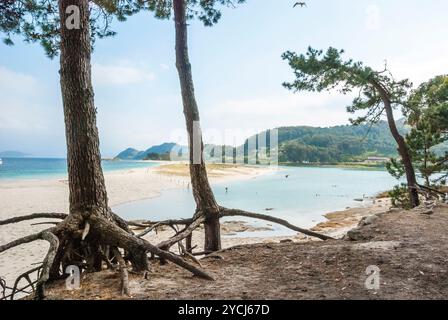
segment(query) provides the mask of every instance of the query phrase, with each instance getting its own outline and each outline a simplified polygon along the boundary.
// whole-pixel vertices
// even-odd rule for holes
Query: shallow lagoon
[[[378,193],[392,188],[398,182],[385,171],[381,170],[363,170],[336,168],[314,167],[281,167],[276,171],[247,180],[235,181],[215,184],[212,186],[218,201],[223,206],[268,214],[286,219],[292,223],[302,227],[309,228],[325,220],[323,215],[327,213],[361,205],[356,199],[373,196]],[[196,208],[190,190],[185,188],[166,191],[158,198],[144,200],[116,206],[114,210],[123,217],[127,219],[147,219],[158,220],[170,218],[189,218]],[[272,236],[272,232],[268,231],[255,232],[238,234],[238,236]],[[293,234],[281,226],[271,225],[279,235]],[[228,219],[249,221],[254,225],[266,226],[266,223],[238,217]]]

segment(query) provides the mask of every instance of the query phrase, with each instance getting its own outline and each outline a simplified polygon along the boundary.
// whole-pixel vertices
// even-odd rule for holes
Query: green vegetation
[[[394,117],[394,109],[398,107],[405,108],[409,92],[412,86],[411,82],[407,79],[396,81],[385,65],[384,70],[376,71],[360,62],[356,62],[351,59],[343,59],[343,51],[331,47],[325,52],[311,48],[304,54],[299,55],[289,51],[283,54],[283,59],[287,60],[295,75],[295,79],[291,82],[283,84],[287,89],[297,91],[308,91],[317,92],[337,90],[343,94],[350,94],[356,91],[352,104],[347,107],[347,111],[352,114],[361,111],[361,115],[351,121],[354,125],[365,124],[372,125],[378,123],[382,116],[386,116],[390,132],[396,143],[406,177],[411,208],[419,205],[419,198],[417,190],[417,181],[409,147],[397,127]]]
[[[370,157],[393,157],[397,155],[396,146],[385,122],[381,121],[374,126],[362,125],[356,126],[350,125],[325,128],[301,127],[289,127],[279,128],[278,134],[279,140],[279,162],[284,163],[310,163],[333,164],[347,162],[358,162],[367,160]],[[406,130],[401,121],[398,125],[401,132]]]
[[[417,90],[413,91],[406,108],[408,122],[411,127],[410,131],[406,136],[406,141],[409,146],[415,168],[419,176],[424,182],[426,187],[434,186],[440,187],[446,184],[446,180],[448,176],[448,151],[445,147],[448,140],[448,76],[438,76],[421,85]],[[388,169],[391,174],[400,179],[404,173],[403,165],[401,159],[393,159],[388,165]]]
[[[147,160],[164,161],[170,161],[170,153],[159,154],[157,153],[151,153],[147,155],[146,155],[144,159],[142,160]]]
[[[373,167],[384,166],[385,160],[396,156],[397,152],[395,143],[389,131],[387,123],[382,120],[373,126],[363,125],[353,126],[355,125],[338,126],[323,128],[303,126],[285,127],[278,128],[279,160],[280,164],[299,165],[308,164],[317,165],[347,165],[353,168],[353,163],[362,167]],[[186,161],[188,153],[188,147],[170,143],[165,143],[159,146],[155,146],[144,151],[128,148],[115,157],[118,159],[129,160],[170,160],[169,154],[173,148],[180,150],[184,157],[178,156]],[[246,164],[248,151],[247,142],[255,137],[250,137],[245,144],[237,148],[207,144],[204,148],[204,155],[207,160],[228,163],[242,162],[241,156],[244,150]],[[398,121],[397,126],[401,132],[405,133],[409,131],[402,121]],[[371,157],[383,157],[384,160],[380,159],[373,160],[368,163],[364,162]],[[264,137],[267,132],[263,132],[258,135]]]

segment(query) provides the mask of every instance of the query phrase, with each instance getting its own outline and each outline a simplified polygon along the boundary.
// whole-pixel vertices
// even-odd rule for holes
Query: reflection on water
[[[301,227],[309,228],[326,219],[322,215],[329,212],[362,205],[354,199],[372,196],[379,192],[390,189],[396,184],[396,180],[385,171],[358,170],[334,168],[288,167],[282,168],[277,171],[248,180],[236,181],[225,183],[214,184],[213,189],[218,202],[223,206],[272,215],[285,219]],[[119,205],[113,209],[126,219],[145,219],[158,220],[170,218],[190,218],[196,208],[190,189],[177,189],[163,192],[161,197]],[[266,226],[266,223],[238,217],[234,217],[230,220],[244,220],[260,226]],[[294,234],[279,226],[272,225],[277,234]],[[251,236],[261,236],[272,235],[272,232],[262,231],[258,232],[249,232]],[[246,237],[249,233],[238,235]]]

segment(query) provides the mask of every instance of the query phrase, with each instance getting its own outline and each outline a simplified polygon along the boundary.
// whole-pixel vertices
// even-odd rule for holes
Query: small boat
[[[4,164],[3,163],[3,161],[0,157],[0,165]]]

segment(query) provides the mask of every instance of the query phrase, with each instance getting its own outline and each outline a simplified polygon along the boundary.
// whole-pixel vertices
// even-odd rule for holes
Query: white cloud
[[[160,67],[164,70],[168,70],[171,68],[166,64],[162,64],[164,63],[160,64]]]
[[[423,82],[427,81],[435,76],[439,75],[448,74],[448,59],[445,58],[448,56],[448,44],[442,41],[435,43],[431,41],[410,43],[409,47],[405,47],[400,54],[387,59],[387,67],[393,74],[396,79],[408,78],[417,86]],[[376,65],[378,70],[382,69],[384,66],[384,61]],[[424,37],[419,34],[419,38]]]
[[[345,106],[349,103],[351,97],[345,97],[335,93],[285,93],[284,95],[238,100],[231,100],[225,101],[212,110],[212,115],[218,117],[229,117],[232,121],[245,122],[240,118],[251,119],[261,118],[265,122],[277,122],[276,119],[280,120],[282,124],[288,123],[297,125],[301,124],[323,126],[328,126],[343,122],[346,120]],[[238,114],[238,119],[233,118],[233,115]]]
[[[37,81],[33,76],[18,72],[16,72],[3,66],[0,66],[0,94],[1,98],[0,105],[0,129],[32,130],[32,128],[39,128],[40,126],[39,121],[38,108],[36,108],[39,97],[40,89]]]
[[[393,72],[394,76],[398,79],[403,78],[408,78],[417,86],[423,82],[427,81],[435,76],[439,75],[448,74],[448,60],[443,58],[441,59],[430,59],[416,63],[404,59],[396,60],[389,64],[390,68]],[[448,51],[445,53],[448,54]]]
[[[255,133],[270,128],[285,126],[294,126],[301,125],[326,127],[336,125],[347,124],[350,116],[346,111],[346,107],[351,101],[351,95],[343,96],[337,93],[287,93],[275,95],[245,99],[237,99],[224,101],[213,107],[202,112],[204,128],[203,131],[218,130],[224,132],[227,130],[248,132]]]
[[[149,71],[146,67],[134,66],[128,63],[121,63],[115,64],[110,64],[106,65],[97,63],[92,65],[93,80],[96,85],[124,85],[139,84],[154,80],[155,74]]]
[[[16,93],[26,94],[30,94],[37,93],[39,89],[38,85],[38,81],[33,77],[29,75],[13,71],[3,66],[0,66],[0,92],[2,93],[2,97],[7,94],[8,95],[12,95]]]
[[[64,147],[63,124],[63,115],[62,106],[60,105],[59,90],[48,90],[47,86],[40,83],[40,79],[32,75],[13,71],[1,65],[0,68],[0,150],[17,150],[35,155],[48,154],[55,154]]]

